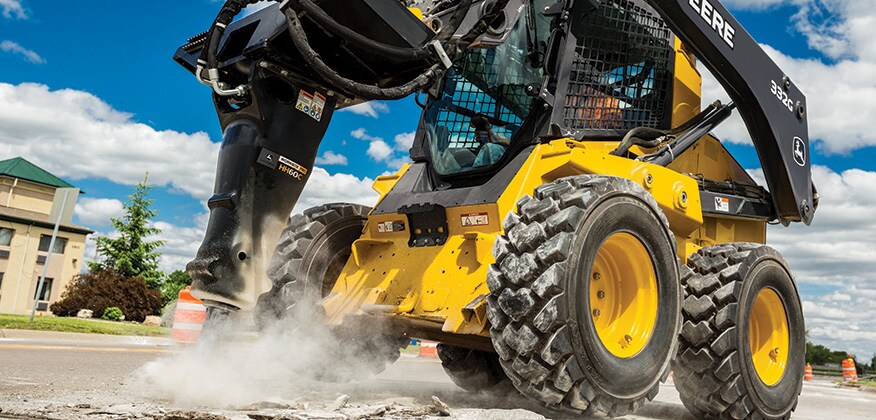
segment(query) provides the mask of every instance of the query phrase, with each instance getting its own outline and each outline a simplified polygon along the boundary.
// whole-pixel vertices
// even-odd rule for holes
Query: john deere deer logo
[[[805,166],[806,161],[805,152],[805,144],[803,140],[799,137],[795,137],[793,145],[793,156],[796,163],[800,166]]]

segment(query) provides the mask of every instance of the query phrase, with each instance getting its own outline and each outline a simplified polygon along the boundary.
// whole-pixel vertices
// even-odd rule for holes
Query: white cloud
[[[405,163],[409,162],[408,152],[413,143],[414,133],[402,133],[395,136],[394,141],[394,148],[381,137],[373,136],[367,133],[366,129],[362,128],[358,128],[349,134],[356,139],[367,141],[370,143],[366,154],[375,161],[385,163],[391,169],[398,169]]]
[[[383,102],[372,101],[370,102],[366,102],[349,107],[341,109],[340,112],[349,112],[358,115],[367,116],[373,118],[378,118],[380,113],[389,113],[389,107]]]
[[[332,151],[327,151],[321,156],[317,157],[315,164],[319,165],[336,165],[345,166],[349,163],[347,157],[341,154],[336,153]]]
[[[876,10],[870,2],[850,0],[815,1],[811,0],[736,0],[729,4],[745,8],[755,8],[781,4],[793,4],[799,8],[793,19],[796,29],[807,38],[810,47],[824,54],[829,59],[802,59],[789,56],[769,46],[764,46],[766,51],[800,88],[807,98],[810,135],[816,147],[825,154],[845,154],[864,147],[876,146],[876,134],[870,126],[870,122],[876,120],[876,57],[876,43],[872,42],[871,29],[876,26]],[[739,116],[735,115],[715,131],[722,137],[735,143],[751,143]],[[708,102],[727,96],[713,77],[704,70],[703,99]]]
[[[79,222],[89,227],[106,226],[110,226],[110,219],[120,217],[123,213],[123,205],[122,201],[115,199],[80,197],[73,213],[78,217]]]
[[[876,182],[876,172],[854,169],[838,173],[822,166],[814,166],[812,179],[818,187],[821,198],[813,223],[808,227],[799,223],[787,227],[769,226],[767,243],[781,252],[791,265],[803,296],[806,325],[814,342],[838,350],[846,350],[865,355],[876,353],[876,234],[876,217],[876,191],[872,187]],[[871,332],[858,334],[846,334],[854,330]],[[755,177],[762,183],[762,175],[755,173]]]
[[[371,142],[367,151],[367,155],[376,161],[380,162],[384,162],[388,160],[392,157],[394,151],[385,141],[381,140],[375,140]]]
[[[27,14],[22,4],[21,0],[0,0],[0,11],[2,11],[3,17],[8,18],[27,19]]]
[[[270,0],[263,0],[256,3],[248,5],[243,11],[242,14],[243,16],[247,16],[265,8],[277,2],[276,1]]]
[[[411,149],[415,136],[415,132],[410,132],[406,133],[402,133],[395,136],[394,140],[396,149],[400,151],[407,152]]]
[[[9,40],[0,41],[0,50],[9,53],[22,55],[25,60],[35,64],[45,64],[46,62],[39,54],[32,50],[26,48],[15,42]]]
[[[373,180],[369,178],[360,178],[353,175],[341,173],[331,174],[322,168],[316,166],[293,212],[298,213],[302,212],[308,208],[332,202],[346,202],[371,206],[375,204],[378,198],[378,194],[371,187]]]
[[[0,156],[22,156],[56,175],[73,180],[86,178],[105,179],[124,185],[133,185],[142,180],[148,170],[150,183],[159,187],[167,187],[190,195],[198,199],[205,199],[211,195],[219,145],[212,142],[207,134],[202,132],[191,134],[168,130],[159,131],[147,125],[134,121],[132,115],[114,109],[99,98],[89,93],[72,89],[51,90],[45,85],[28,83],[17,85],[0,83]]]

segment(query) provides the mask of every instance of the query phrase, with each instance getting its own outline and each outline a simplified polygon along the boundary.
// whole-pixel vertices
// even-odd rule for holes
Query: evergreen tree
[[[126,277],[142,277],[151,289],[160,290],[165,274],[158,269],[158,260],[161,254],[157,250],[164,242],[160,240],[147,240],[148,236],[160,234],[161,230],[150,225],[153,218],[157,216],[157,211],[151,208],[154,200],[148,198],[148,194],[152,187],[147,185],[148,173],[143,181],[137,184],[135,191],[129,197],[124,206],[124,215],[120,218],[111,218],[111,225],[118,233],[118,237],[97,237],[97,251],[100,261],[88,263],[92,270],[112,270]]]

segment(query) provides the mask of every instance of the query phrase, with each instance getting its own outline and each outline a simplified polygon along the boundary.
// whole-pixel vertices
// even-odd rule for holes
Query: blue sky
[[[153,193],[167,244],[163,267],[168,270],[181,268],[197,247],[205,219],[204,200],[209,196],[216,148],[221,136],[208,91],[172,60],[173,51],[189,37],[205,29],[219,8],[217,1],[205,0],[135,2],[103,0],[80,2],[24,0],[0,0],[0,159],[20,155],[85,189],[76,220],[104,234],[111,234],[106,218],[117,214],[126,195],[148,169],[156,186]],[[812,227],[771,228],[769,240],[787,257],[797,273],[810,328],[816,341],[841,344],[866,355],[876,351],[876,248],[875,206],[876,136],[869,126],[876,118],[876,50],[866,29],[876,25],[876,12],[868,0],[726,0],[725,4],[807,94],[810,106],[810,129],[815,143],[812,159],[825,201]],[[369,180],[401,165],[420,111],[410,98],[402,101],[364,105],[354,110],[336,113],[320,149],[323,163],[305,193],[302,206],[328,201],[373,201]],[[755,170],[761,166],[740,122],[735,119],[718,131],[744,167]],[[706,74],[703,101],[722,97],[723,91]],[[845,337],[835,331],[846,323],[854,327]]]

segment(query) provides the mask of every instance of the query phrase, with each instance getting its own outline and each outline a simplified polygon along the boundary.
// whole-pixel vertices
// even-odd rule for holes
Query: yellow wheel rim
[[[639,239],[628,233],[615,233],[606,240],[597,252],[590,278],[590,309],[595,329],[602,343],[608,351],[618,358],[629,358],[639,353],[648,343],[656,323],[658,304],[658,294],[656,274],[651,257],[645,247]]]
[[[749,329],[750,347],[753,365],[760,379],[768,386],[772,386],[779,382],[785,371],[787,364],[789,348],[789,327],[785,308],[776,291],[770,288],[760,290],[754,301],[750,314]]]

